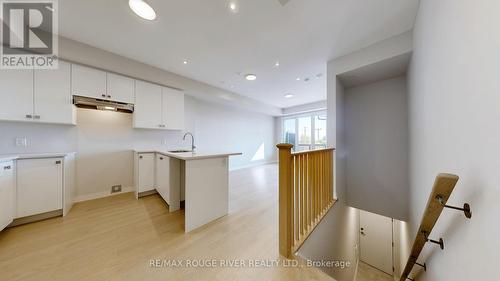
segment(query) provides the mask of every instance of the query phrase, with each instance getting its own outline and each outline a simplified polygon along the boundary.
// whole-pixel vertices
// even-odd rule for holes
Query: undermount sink
[[[193,152],[190,150],[171,150],[173,151],[169,151],[167,152],[174,153],[180,153]]]

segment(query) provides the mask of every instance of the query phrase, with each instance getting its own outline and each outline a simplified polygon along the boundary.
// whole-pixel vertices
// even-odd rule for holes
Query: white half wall
[[[424,248],[420,261],[427,263],[427,272],[422,271],[416,279],[420,281],[436,281],[497,280],[500,243],[500,227],[497,222],[500,215],[500,188],[498,177],[500,166],[500,20],[500,1],[494,0],[421,0],[414,33],[414,51],[409,72],[410,175],[410,220],[411,238],[414,238],[436,175],[441,172],[456,173],[460,179],[447,204],[459,206],[469,202],[472,209],[472,220],[465,219],[463,213],[445,209],[430,236],[444,239],[445,251],[429,246]],[[421,269],[415,268],[414,275]]]

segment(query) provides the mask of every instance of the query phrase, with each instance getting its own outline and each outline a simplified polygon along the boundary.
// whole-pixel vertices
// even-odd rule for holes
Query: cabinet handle
[[[162,160],[165,158],[161,157],[158,159]]]
[[[4,170],[10,170],[11,168],[11,166],[4,166]]]
[[[107,95],[107,98],[111,98],[111,96],[109,95]]]
[[[143,159],[143,156],[139,156],[139,159]]]
[[[40,115],[34,115],[33,118],[38,120],[39,119],[41,118]]]
[[[103,97],[106,97],[106,95],[104,94],[100,95]]]
[[[61,164],[61,162],[62,161],[59,160],[55,161],[55,164]]]
[[[29,114],[28,115],[27,113],[26,118],[30,119],[34,117],[33,116]]]

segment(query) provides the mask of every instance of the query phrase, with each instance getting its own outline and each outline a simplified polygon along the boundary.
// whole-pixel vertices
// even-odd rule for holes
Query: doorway
[[[393,220],[390,218],[376,214],[360,210],[360,260],[365,263],[392,276],[393,272]]]

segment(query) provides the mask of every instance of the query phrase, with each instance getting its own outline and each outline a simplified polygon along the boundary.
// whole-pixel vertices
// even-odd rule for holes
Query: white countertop
[[[50,158],[65,157],[70,154],[74,154],[76,152],[63,152],[59,153],[39,153],[21,154],[23,153],[17,154],[0,154],[0,162],[10,161],[15,160],[24,159],[45,158]]]
[[[194,160],[201,159],[216,158],[232,156],[241,155],[243,154],[240,152],[218,152],[200,151],[190,152],[174,153],[166,151],[160,150],[135,150],[136,153],[158,153],[169,157],[176,158],[182,160]]]

